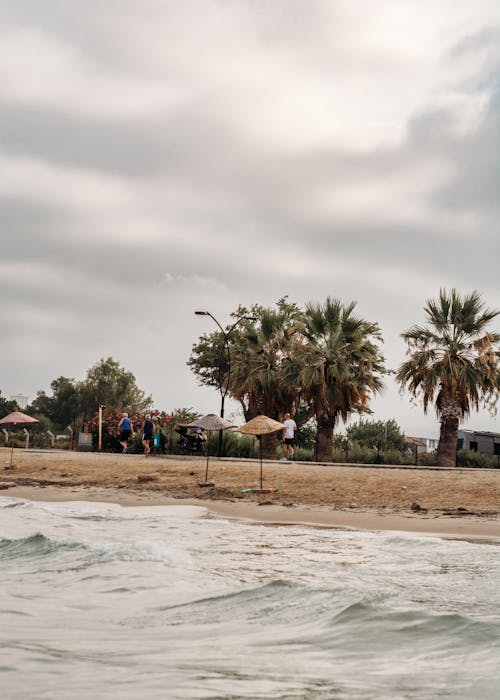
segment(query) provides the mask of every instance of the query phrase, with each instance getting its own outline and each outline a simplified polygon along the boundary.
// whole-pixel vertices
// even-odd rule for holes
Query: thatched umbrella
[[[263,415],[259,415],[237,429],[239,432],[256,436],[274,433],[287,427],[283,424],[273,419]],[[262,455],[262,442],[260,439],[260,489],[263,490]]]
[[[199,482],[199,486],[211,486],[215,484],[212,482],[208,482],[209,451],[210,433],[216,431],[221,431],[235,426],[225,419],[215,414],[207,414],[207,415],[199,419],[193,421],[185,426],[192,428],[199,428],[208,432],[209,434],[209,438],[207,448],[207,458],[206,467],[205,482]]]
[[[16,411],[9,414],[0,420],[0,424],[5,426],[9,425],[15,427],[19,425],[24,425],[38,423],[40,422],[38,420],[18,411]],[[8,468],[12,469],[13,452],[13,443],[12,441],[11,451],[11,455],[10,466]]]

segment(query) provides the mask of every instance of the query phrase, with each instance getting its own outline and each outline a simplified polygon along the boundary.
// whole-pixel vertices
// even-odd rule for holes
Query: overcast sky
[[[132,372],[160,410],[191,406],[203,413],[219,411],[218,391],[199,387],[185,363],[199,334],[216,329],[210,319],[194,316],[194,309],[207,309],[224,324],[238,304],[271,304],[284,295],[301,305],[331,296],[358,303],[359,313],[382,326],[388,367],[395,368],[405,357],[400,332],[423,319],[423,303],[442,287],[481,291],[487,305],[499,308],[500,9],[497,0],[98,0],[0,0],[0,305],[1,341],[0,388],[4,396],[20,393],[32,398],[60,375],[80,379],[100,358],[111,356]],[[435,414],[426,417],[388,380],[384,394],[372,404],[377,419],[395,418],[408,435],[438,436]],[[467,426],[500,431],[500,419],[481,411]]]

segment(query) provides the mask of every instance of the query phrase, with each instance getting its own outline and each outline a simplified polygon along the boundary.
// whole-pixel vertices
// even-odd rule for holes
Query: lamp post
[[[229,346],[229,341],[230,335],[239,323],[243,320],[257,320],[252,316],[242,316],[238,318],[228,330],[225,330],[217,319],[209,311],[195,311],[195,315],[202,316],[209,316],[215,323],[221,331],[223,338],[223,342],[219,351],[218,370],[218,386],[221,397],[220,417],[224,418],[224,411],[225,399],[229,388],[231,369],[231,356]],[[223,431],[219,430],[218,457],[222,457],[222,443]],[[224,352],[226,352],[227,358],[227,368],[225,382],[222,362]]]

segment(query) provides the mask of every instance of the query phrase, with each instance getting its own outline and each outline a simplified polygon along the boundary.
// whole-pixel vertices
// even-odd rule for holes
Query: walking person
[[[283,429],[282,438],[282,460],[294,460],[294,455],[295,433],[297,429],[297,426],[295,422],[291,417],[289,413],[286,413],[283,422],[286,427]]]
[[[146,414],[144,422],[142,426],[142,443],[144,450],[144,455],[148,456],[151,450],[150,443],[154,436],[154,425],[150,414]]]
[[[133,430],[132,423],[126,412],[122,414],[122,417],[118,425],[118,428],[120,432],[119,441],[122,448],[122,454],[127,453],[128,449],[128,442],[130,438],[133,434]]]

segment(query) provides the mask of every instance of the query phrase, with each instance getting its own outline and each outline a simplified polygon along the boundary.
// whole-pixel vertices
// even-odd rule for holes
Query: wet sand
[[[191,504],[206,507],[210,515],[228,518],[241,518],[269,524],[303,524],[325,527],[399,531],[489,542],[500,541],[500,470],[440,470],[309,464],[299,463],[263,462],[263,486],[278,489],[275,493],[242,493],[243,488],[258,488],[260,466],[257,460],[224,460],[210,458],[208,480],[214,486],[200,486],[205,480],[206,459],[202,458],[164,457],[49,451],[14,450],[13,470],[4,468],[10,461],[10,451],[2,448],[0,454],[0,495],[33,500],[70,500],[112,502],[127,506]]]

